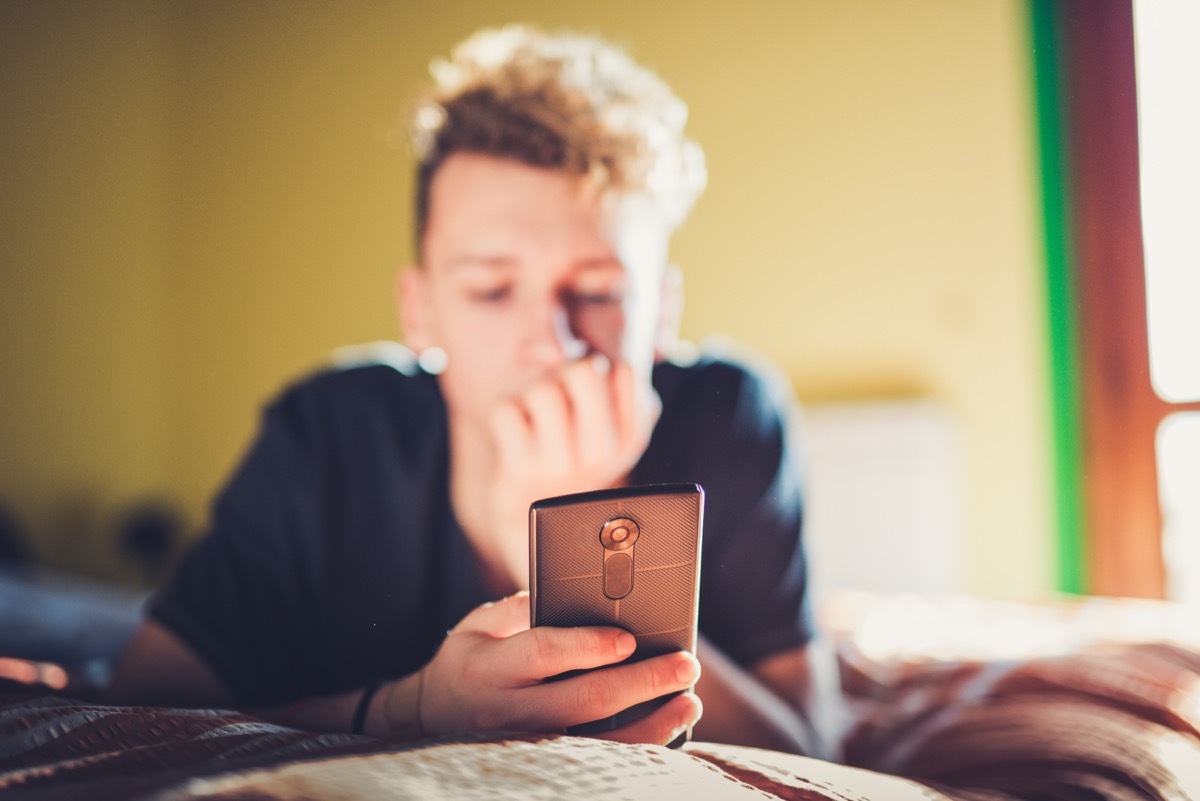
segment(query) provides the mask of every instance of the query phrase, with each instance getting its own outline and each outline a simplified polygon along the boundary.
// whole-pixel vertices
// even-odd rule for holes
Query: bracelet
[[[357,703],[352,721],[351,729],[351,733],[358,735],[363,734],[367,715],[371,701],[383,685],[383,681],[376,681],[370,685],[364,690]]]
[[[377,693],[387,684],[388,691],[385,709],[387,737],[398,739],[418,739],[425,735],[421,713],[425,673],[424,667],[415,673],[395,682],[378,681],[368,686],[361,695],[355,710],[351,730],[355,734],[363,734],[371,703]]]

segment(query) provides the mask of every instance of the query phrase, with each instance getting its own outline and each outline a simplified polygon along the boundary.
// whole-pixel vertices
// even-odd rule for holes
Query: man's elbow
[[[133,634],[116,663],[112,679],[102,693],[102,700],[112,704],[186,707],[184,708],[229,707],[233,705],[233,696],[215,673],[193,650],[166,628],[151,620],[144,620]]]

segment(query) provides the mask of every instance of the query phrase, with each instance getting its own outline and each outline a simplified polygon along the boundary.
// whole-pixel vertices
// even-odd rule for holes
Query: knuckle
[[[612,636],[603,631],[594,629],[580,629],[578,632],[581,638],[581,644],[589,653],[599,658],[608,657],[615,649]]]
[[[531,636],[527,638],[526,648],[527,648],[526,658],[540,670],[545,668],[555,663],[561,650],[552,632],[542,628],[535,628],[530,631]]]
[[[582,400],[593,398],[600,394],[601,388],[599,377],[594,368],[584,362],[579,362],[572,365],[570,370],[564,374],[564,384],[568,392]]]
[[[568,364],[562,369],[561,374],[562,379],[565,384],[576,384],[586,379],[589,372],[595,372],[586,359],[579,359]]]
[[[587,681],[582,682],[577,692],[576,704],[581,714],[590,719],[603,717],[612,704],[615,696],[614,689],[608,681],[596,676],[589,676]]]
[[[526,404],[542,408],[561,402],[561,390],[556,383],[546,381],[537,384],[529,389],[526,395]]]
[[[649,697],[654,698],[658,697],[676,689],[677,681],[675,670],[671,660],[657,660],[653,670],[647,671],[647,680],[646,689]]]

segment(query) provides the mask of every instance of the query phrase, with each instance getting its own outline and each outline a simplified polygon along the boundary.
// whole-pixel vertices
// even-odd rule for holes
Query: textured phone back
[[[537,576],[533,616],[534,625],[564,626],[585,625],[615,625],[632,632],[639,642],[635,660],[678,650],[694,651],[703,496],[699,488],[674,485],[656,493],[653,488],[633,488],[630,492],[650,493],[630,496],[613,493],[590,493],[580,497],[602,496],[597,500],[533,507],[531,512],[532,544],[536,549],[533,561]],[[636,522],[641,532],[634,547],[633,581],[630,593],[617,601],[606,596],[603,587],[604,549],[599,536],[605,522],[623,516]]]

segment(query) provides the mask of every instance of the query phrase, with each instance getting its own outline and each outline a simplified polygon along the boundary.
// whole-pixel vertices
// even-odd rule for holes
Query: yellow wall
[[[774,357],[806,400],[916,393],[942,400],[962,422],[972,589],[991,594],[1019,593],[1051,586],[1046,399],[1024,3],[1019,0],[893,2],[589,3],[524,2],[376,3],[0,3],[3,123],[0,309],[0,493],[38,534],[41,553],[61,564],[117,575],[104,549],[106,515],[138,492],[171,491],[196,520],[253,431],[260,403],[339,344],[394,336],[390,278],[409,253],[410,161],[398,134],[399,111],[425,76],[425,63],[479,25],[521,20],[597,31],[627,45],[690,101],[693,132],[709,153],[710,189],[674,245],[687,277],[686,335],[728,334]],[[89,522],[62,522],[64,506],[86,510]],[[72,548],[66,530],[83,531],[84,548]]]
[[[174,88],[168,83],[168,20],[159,6],[146,3],[101,8],[87,3],[6,3],[0,4],[0,219],[0,498],[37,536],[38,554],[61,566],[106,573],[117,569],[108,541],[113,505],[164,486],[165,435],[171,423],[165,403],[164,344],[168,328],[162,304],[169,271],[167,195],[168,147],[165,113]]]

